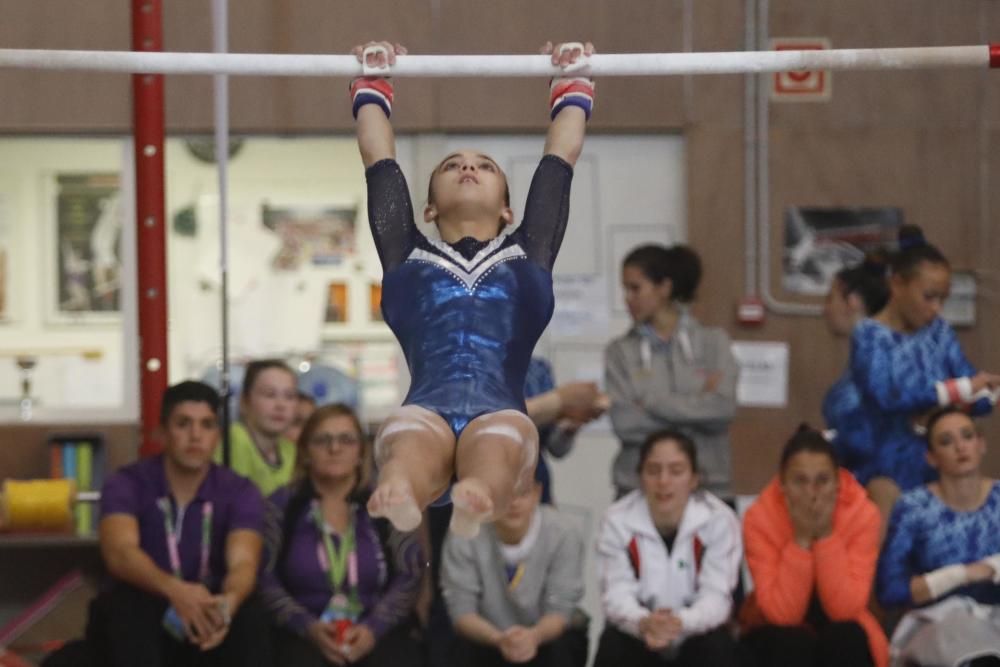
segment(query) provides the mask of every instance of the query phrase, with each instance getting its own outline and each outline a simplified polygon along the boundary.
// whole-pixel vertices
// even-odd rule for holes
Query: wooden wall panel
[[[437,32],[442,38],[442,53],[534,53],[545,40],[589,39],[603,52],[656,52],[681,50],[682,3],[678,1],[637,0],[617,4],[604,0],[563,0],[541,3],[530,0],[510,0],[503,2],[488,0],[442,0]],[[481,80],[442,80],[439,84],[439,124],[444,127],[513,130],[540,128],[545,125],[544,94],[539,93],[540,81],[504,81],[503,92],[498,94],[496,82]],[[609,128],[622,130],[681,125],[683,121],[682,79],[674,78],[609,80],[600,81],[593,123],[594,130]],[[478,26],[492,26],[486,31],[469,29]]]
[[[982,72],[966,70],[939,70],[934,71],[864,72],[834,72],[833,77],[833,97],[829,103],[798,105],[794,104],[776,105],[774,110],[775,122],[780,124],[816,126],[939,126],[943,124],[968,125],[978,118],[977,100],[982,82]],[[921,0],[908,3],[873,3],[854,0],[822,5],[801,0],[786,0],[771,3],[770,35],[782,37],[825,37],[831,40],[833,48],[856,48],[964,45],[981,43],[979,3],[965,2],[967,11],[956,11],[956,4]],[[800,114],[800,106],[812,107],[812,113]]]
[[[716,75],[712,76],[691,76],[684,82],[685,94],[689,95],[687,113],[689,123],[708,124],[715,126],[743,127],[745,79],[744,75]],[[744,3],[731,0],[700,0],[689,4],[691,15],[689,20],[692,27],[691,50],[697,52],[741,51],[746,50]]]
[[[88,74],[18,70],[0,70],[0,132],[9,131],[21,132],[110,131],[129,125],[129,83],[127,77],[113,74]],[[129,49],[129,16],[120,9],[128,4],[119,0],[99,0],[84,3],[62,2],[58,0],[38,0],[31,2],[16,0],[0,0],[0,45],[6,48],[101,49]]]

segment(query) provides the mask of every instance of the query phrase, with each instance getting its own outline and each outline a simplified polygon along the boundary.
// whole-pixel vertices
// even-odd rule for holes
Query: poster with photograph
[[[895,243],[898,227],[903,224],[902,210],[898,208],[790,207],[785,212],[785,232],[783,262],[783,288],[791,293],[820,296],[828,292],[834,276],[842,268],[861,262],[866,253],[880,249],[890,249]]]
[[[371,283],[369,291],[369,302],[370,312],[369,317],[371,322],[384,322],[381,306],[382,292],[382,286],[378,283]]]
[[[264,227],[276,233],[281,238],[281,246],[278,252],[272,259],[272,267],[277,270],[296,270],[306,263],[317,265],[336,265],[355,252],[355,221],[357,214],[357,207],[335,207],[274,206],[265,201],[262,206],[261,220]]]
[[[74,320],[93,315],[114,315],[120,311],[121,285],[121,241],[123,218],[119,175],[115,173],[74,173],[56,175],[56,227],[54,252],[57,259],[56,276],[56,314]]]
[[[330,282],[328,286],[328,296],[326,306],[325,323],[345,323],[349,320],[348,301],[348,285],[343,282]]]

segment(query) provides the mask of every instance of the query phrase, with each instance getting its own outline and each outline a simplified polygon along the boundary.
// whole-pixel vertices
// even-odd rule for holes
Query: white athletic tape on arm
[[[992,568],[994,572],[992,579],[993,582],[1000,584],[1000,552],[984,559],[984,562]]]
[[[937,599],[954,589],[967,583],[968,578],[965,565],[960,564],[956,564],[943,567],[923,575],[925,581],[933,599]]]

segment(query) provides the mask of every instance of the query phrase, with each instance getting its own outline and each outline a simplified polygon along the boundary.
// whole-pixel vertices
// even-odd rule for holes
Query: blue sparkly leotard
[[[383,159],[367,169],[369,222],[383,268],[382,312],[402,347],[411,375],[411,387],[403,403],[428,408],[446,420],[457,437],[469,422],[481,415],[506,409],[525,411],[524,392],[525,376],[534,346],[551,317],[554,304],[551,270],[564,234],[568,215],[572,166],[554,155],[545,155],[535,171],[520,227],[485,243],[468,237],[452,245],[426,238],[416,227],[406,181],[396,161]]]

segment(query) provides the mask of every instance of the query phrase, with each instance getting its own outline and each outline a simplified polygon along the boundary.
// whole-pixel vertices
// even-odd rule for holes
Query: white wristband
[[[935,388],[937,396],[938,405],[942,407],[947,406],[951,404],[951,399],[948,393],[947,387],[944,381],[939,381],[935,383]]]
[[[966,583],[968,579],[965,565],[958,564],[943,567],[923,575],[925,581],[933,599],[937,599],[954,589]]]
[[[954,378],[958,389],[959,395],[963,402],[969,403],[973,401],[973,394],[971,378],[967,377]]]
[[[1000,552],[984,559],[984,562],[992,568],[994,573],[992,579],[993,583],[1000,583]]]
[[[960,377],[934,383],[939,406],[945,406],[956,404],[970,403],[975,400],[972,389],[972,382],[970,378],[966,377]]]

